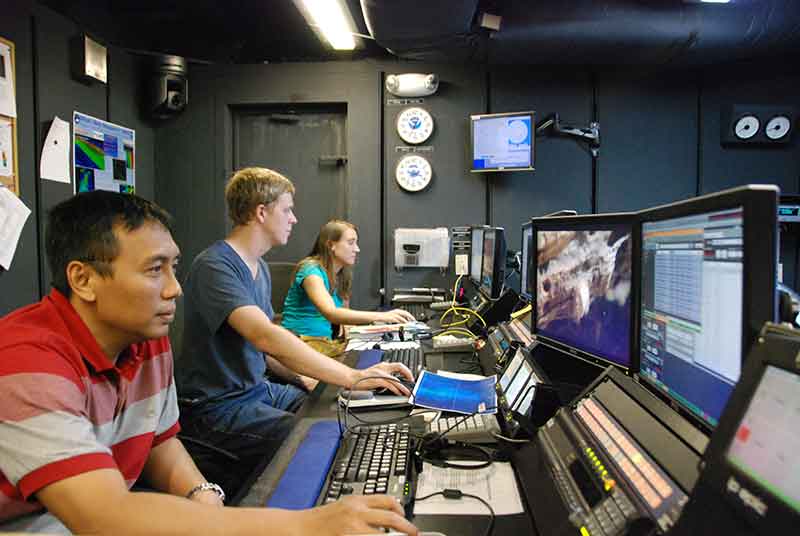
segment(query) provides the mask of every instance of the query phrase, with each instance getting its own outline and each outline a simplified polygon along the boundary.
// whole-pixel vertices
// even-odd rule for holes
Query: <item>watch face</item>
[[[417,155],[407,155],[400,159],[397,165],[395,174],[396,180],[400,187],[407,191],[414,192],[420,191],[427,187],[432,178],[432,169],[428,160],[421,156]]]
[[[760,123],[757,117],[753,115],[745,115],[736,121],[734,127],[734,131],[737,138],[744,140],[752,138],[758,131],[760,126]]]
[[[772,140],[777,140],[782,138],[787,135],[791,127],[791,120],[786,116],[782,115],[778,115],[769,120],[765,128],[765,133],[768,138]]]
[[[432,116],[424,109],[417,107],[404,109],[398,116],[396,126],[398,134],[402,140],[407,143],[414,144],[422,143],[429,139],[432,134],[434,126]]]

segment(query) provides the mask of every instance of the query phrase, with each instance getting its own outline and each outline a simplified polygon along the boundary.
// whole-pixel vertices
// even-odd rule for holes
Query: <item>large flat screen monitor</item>
[[[634,345],[634,259],[633,253],[637,247],[637,238],[634,233],[635,221],[633,214],[608,214],[602,215],[533,218],[532,222],[536,249],[533,294],[535,303],[533,329],[539,341],[583,359],[602,365],[612,363],[627,371],[631,369]]]
[[[531,289],[531,268],[533,256],[531,253],[534,250],[533,245],[533,230],[531,222],[528,222],[522,225],[522,235],[520,263],[520,296],[525,299],[530,301],[532,292]]]
[[[506,245],[504,233],[504,229],[497,227],[489,227],[484,230],[482,267],[480,289],[491,299],[496,299],[500,296],[505,278]]]
[[[484,227],[473,226],[471,229],[470,267],[470,278],[474,283],[479,284],[481,280],[484,234]]]
[[[471,154],[472,158],[471,171],[480,172],[524,170],[534,170],[534,111],[525,112],[479,115],[471,115]]]
[[[777,188],[764,186],[739,188],[639,212],[642,238],[639,347],[640,357],[640,377],[656,391],[675,403],[704,430],[714,429],[741,372],[742,362],[762,324],[775,318],[776,308],[775,294],[777,251]]]

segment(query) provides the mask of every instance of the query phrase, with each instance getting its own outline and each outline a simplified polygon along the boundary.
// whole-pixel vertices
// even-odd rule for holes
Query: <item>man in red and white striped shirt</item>
[[[223,509],[221,488],[206,482],[176,436],[179,428],[171,349],[167,336],[181,288],[174,274],[180,253],[171,235],[169,216],[155,204],[132,195],[97,191],[70,198],[50,211],[45,242],[54,290],[40,302],[20,309],[0,319],[0,530],[51,530],[61,522],[71,532],[99,534],[268,534],[272,528],[299,534],[363,533],[385,526],[415,535],[417,530],[404,519],[400,507],[388,498],[351,497],[323,507],[295,512],[272,509]],[[142,476],[160,493],[130,492],[131,485]]]

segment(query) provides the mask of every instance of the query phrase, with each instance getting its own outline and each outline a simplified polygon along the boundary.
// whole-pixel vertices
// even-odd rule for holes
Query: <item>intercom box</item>
[[[394,234],[395,269],[415,267],[447,269],[449,265],[450,247],[448,228],[396,228]]]

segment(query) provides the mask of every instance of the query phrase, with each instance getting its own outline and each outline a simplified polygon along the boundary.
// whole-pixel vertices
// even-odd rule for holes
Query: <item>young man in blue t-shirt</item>
[[[181,425],[185,434],[241,456],[244,465],[252,465],[275,452],[291,429],[293,422],[292,412],[298,408],[305,396],[304,390],[292,385],[274,383],[264,378],[266,370],[279,368],[317,380],[350,388],[355,384],[364,389],[385,387],[398,394],[409,394],[406,388],[391,379],[392,372],[413,380],[410,370],[398,364],[383,363],[366,370],[354,370],[315,351],[287,330],[272,322],[271,284],[268,266],[262,258],[272,247],[286,244],[296,219],[293,210],[294,187],[289,179],[276,172],[263,168],[246,168],[235,173],[226,186],[225,197],[234,227],[226,238],[213,244],[194,260],[184,286],[185,302],[182,356],[176,365],[176,381],[181,402]],[[197,458],[198,466],[209,475],[224,472],[227,468],[215,467],[212,460]],[[368,379],[375,376],[388,378]]]

